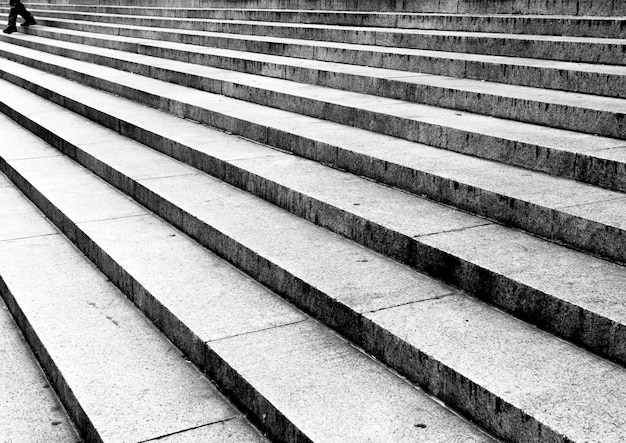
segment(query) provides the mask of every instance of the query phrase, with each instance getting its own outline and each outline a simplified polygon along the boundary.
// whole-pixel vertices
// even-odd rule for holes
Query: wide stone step
[[[197,364],[246,410],[272,438],[282,441],[446,441],[488,442],[493,440],[482,431],[450,411],[326,328],[286,303],[167,224],[65,157],[50,156],[45,143],[3,118],[3,133],[28,145],[30,158],[14,159],[16,150],[1,146],[2,167],[22,189],[77,245],[114,282]],[[73,136],[81,134],[91,147],[106,155],[115,152],[115,157],[133,167],[148,183],[161,181],[164,177],[184,179],[199,177],[197,172],[163,156],[155,162],[154,153],[146,164],[148,149],[83,120],[79,126],[73,126]],[[122,328],[133,326],[125,314],[113,313],[112,305],[129,304],[126,300],[98,300],[90,293],[84,309],[94,311],[106,323]],[[203,411],[209,421],[211,401],[206,391],[199,388],[188,394],[182,375],[165,365],[170,372],[161,378],[178,380],[178,392]],[[134,372],[129,367],[122,379],[133,395],[144,386],[139,382],[154,383],[156,377]],[[198,372],[173,350],[155,349],[156,344],[150,343],[142,353],[180,362],[188,371]],[[142,340],[127,343],[105,337],[120,355],[117,359],[129,358]],[[32,109],[42,113],[55,112],[55,121],[76,122],[68,112],[56,107],[45,106],[40,102]],[[64,266],[62,247],[49,245],[40,259]],[[85,287],[86,272],[75,267],[67,270]],[[130,404],[122,408],[128,420],[142,421]],[[18,95],[25,104],[30,100],[28,92],[11,88],[8,95]],[[209,441],[249,441],[233,432],[229,439],[215,438]],[[79,309],[64,304],[65,316],[79,316]],[[118,217],[94,217],[94,213],[117,211]],[[192,413],[172,414],[188,421],[193,419]],[[13,265],[14,272],[24,266],[23,259]],[[147,326],[133,325],[137,336]],[[442,285],[426,281],[424,285],[448,289]],[[132,441],[123,435],[110,441]],[[394,305],[392,296],[380,306]],[[83,374],[83,368],[77,365],[71,370]],[[102,305],[109,311],[107,315],[98,312]],[[212,180],[216,186],[226,192],[227,188]],[[163,402],[169,404],[169,399],[164,393]],[[103,355],[94,351],[94,359]],[[208,441],[191,438],[185,441]],[[102,371],[103,366],[90,364]],[[88,331],[75,335],[84,337]]]
[[[522,3],[518,0],[485,1],[481,0],[425,0],[418,2],[399,2],[395,0],[233,0],[212,0],[209,6],[215,8],[227,8],[302,9],[328,10],[383,11],[456,13],[507,14],[572,15],[609,16],[626,16],[626,7],[621,0],[584,0],[564,0],[555,2],[548,0],[532,0]],[[136,0],[132,3],[136,6],[198,8],[207,6],[206,0]],[[115,6],[126,5],[126,0],[81,0],[81,4],[91,4]],[[61,4],[72,4],[74,0],[50,0],[45,3]]]
[[[191,439],[195,436],[215,434],[213,441],[266,441],[194,366],[135,309],[132,304],[28,203],[21,194],[9,187],[2,189],[3,199],[12,214],[3,217],[0,223],[8,238],[2,242],[0,260],[1,292],[4,299],[85,440],[91,442],[120,442],[168,441],[167,435]],[[76,203],[58,191],[66,178],[50,170],[42,174],[48,163],[63,162],[63,157],[5,117],[1,117],[3,139],[1,164],[5,173],[7,164],[14,162],[39,177],[46,177],[48,186],[67,204],[72,206]],[[113,201],[101,195],[97,203],[80,213],[79,219],[88,225],[114,217],[138,217],[146,211],[123,200]],[[76,192],[86,198],[94,198],[105,184],[94,180],[90,185],[81,172],[72,183]],[[20,183],[23,192],[38,193],[34,180],[23,179]],[[51,430],[46,438],[32,441],[58,441]],[[58,216],[51,207],[43,208],[53,217]],[[22,418],[35,421],[36,416]],[[57,407],[51,414],[59,415]]]
[[[77,22],[67,23],[56,20],[53,24],[57,27],[63,25],[63,31],[55,34],[63,39],[70,35],[73,42],[102,45],[103,39],[84,34],[92,32],[142,40],[133,44],[137,51],[153,54],[156,49],[151,41],[165,41],[171,44],[180,43],[200,48],[187,50],[194,56],[183,60],[203,64],[217,51],[227,51],[231,53],[242,53],[240,57],[251,57],[250,52],[260,54],[255,57],[276,56],[382,68],[428,74],[434,74],[527,86],[615,97],[626,98],[626,69],[622,66],[583,64],[535,59],[404,49],[299,40],[257,38],[255,45],[245,45],[246,40],[234,35],[230,38],[217,34],[219,38],[204,39],[200,42],[184,31],[168,32],[145,28],[122,28],[106,25],[87,27],[85,23]],[[23,32],[44,32],[46,36],[55,35],[50,28],[42,31],[39,26]],[[157,54],[163,57],[171,57],[178,53],[175,47],[170,55]],[[141,29],[151,31],[148,36]]]
[[[449,77],[416,75],[408,78],[406,72],[302,60],[280,58],[291,82],[312,83],[339,89],[443,107],[608,137],[626,139],[626,100],[569,93]],[[288,93],[296,87],[293,83],[258,79],[255,75],[239,75],[233,79],[233,72],[191,66],[187,63],[173,63],[163,66],[160,57],[128,54],[139,39],[94,39],[102,46],[120,48],[117,51],[86,46],[90,37],[86,36],[81,45],[48,38],[0,37],[4,41],[33,49],[128,71],[184,85],[193,85],[198,88],[284,109],[290,100],[268,100],[268,91]],[[172,44],[155,42],[151,44],[163,54],[172,54]],[[180,58],[187,61],[190,57],[188,47],[179,44]],[[483,118],[483,123],[475,122],[469,127],[485,127],[494,123]],[[32,34],[51,37],[50,33],[38,28]],[[260,74],[266,76],[267,68],[254,64]],[[438,132],[451,119],[447,117],[437,127]],[[59,38],[72,39],[71,35],[56,32]],[[304,109],[311,109],[315,106],[305,105]],[[614,145],[620,145],[621,141],[613,141]],[[598,144],[594,138],[587,141]],[[467,148],[458,147],[459,152]],[[318,94],[312,90],[308,94]]]
[[[528,231],[620,262],[626,262],[624,219],[626,199],[624,194],[488,161],[430,147],[408,143],[384,135],[349,127],[339,126],[339,132],[333,124],[314,118],[244,102],[103,67],[39,52],[35,57],[20,56],[18,60],[113,93],[265,143],[395,186]],[[58,91],[39,92],[42,87],[36,80],[41,74],[29,69],[20,78],[14,75],[15,63],[8,61],[0,61],[2,77],[43,94],[58,95]],[[68,107],[76,105],[62,97],[73,96],[70,87],[59,94],[58,101]],[[374,120],[366,114],[366,120],[382,127],[393,127],[385,117]],[[389,143],[405,149],[384,149]],[[352,117],[358,121],[358,113]]]
[[[428,30],[351,27],[332,25],[312,25],[285,23],[211,20],[76,13],[47,11],[43,16],[38,15],[37,19],[41,24],[88,31],[102,30],[106,25],[113,26],[122,35],[128,35],[128,31],[134,32],[132,36],[156,39],[151,30],[162,29],[165,36],[178,33],[182,30],[192,35],[188,38],[199,44],[213,46],[220,39],[222,44],[236,40],[238,45],[247,50],[260,44],[275,45],[283,43],[278,39],[365,45],[406,49],[457,52],[475,54],[533,58],[581,63],[593,63],[626,66],[626,39],[555,36],[551,36]],[[121,32],[121,27],[132,29]],[[263,37],[272,41],[258,39]]]
[[[303,82],[320,83],[324,86],[389,97],[472,110],[523,120],[528,118],[549,125],[562,125],[586,132],[600,132],[599,124],[620,136],[626,135],[621,116],[625,101],[569,94],[465,80],[428,76],[401,77],[402,72],[316,62],[300,63],[286,59],[283,64],[291,63],[282,70],[274,69],[275,75]],[[549,130],[470,115],[438,110],[440,117],[434,118],[426,107],[428,118],[418,118],[420,131],[380,128],[384,132],[448,149],[581,181],[619,191],[626,191],[626,165],[622,160],[621,140],[596,137],[583,137],[578,133]],[[5,41],[22,46],[124,70],[249,101],[368,128],[370,122],[349,120],[352,112],[374,113],[371,118],[378,118],[380,103],[361,106],[357,103],[371,101],[371,97],[355,95],[351,98],[320,87],[302,92],[302,87],[291,82],[277,81],[184,63],[164,63],[160,58],[86,46],[42,38],[0,37]],[[132,51],[134,43],[113,38],[99,43]],[[173,46],[154,42],[153,46],[160,48],[164,54],[172,54]],[[267,75],[267,67],[254,62],[247,65],[258,68],[251,70]],[[328,113],[333,106],[345,109],[344,102],[349,103],[349,112]],[[23,59],[22,51],[16,49],[13,53],[2,52],[8,57]],[[185,46],[179,45],[180,58],[189,59]],[[388,101],[390,110],[396,102],[399,108],[406,107],[407,103]],[[36,30],[37,34],[47,35],[46,31]],[[246,66],[233,66],[246,71]],[[72,38],[61,33],[61,38]],[[495,127],[499,121],[501,130]],[[320,109],[320,100],[325,107]]]
[[[71,420],[67,414],[33,354],[10,314],[1,297],[0,299],[0,355],[2,355],[2,370],[0,374],[0,403],[2,407],[0,414],[2,425],[0,429],[0,442],[35,442],[54,441],[60,443],[77,443],[82,441]],[[9,214],[9,209],[13,209],[9,215],[16,218],[21,217],[28,221],[39,216],[35,210],[20,212],[11,204],[19,193],[8,181],[5,176],[0,174],[0,198],[2,205],[3,221]],[[14,242],[7,230],[3,229],[0,242],[0,250],[3,250],[2,242]],[[0,294],[4,291],[3,284],[0,279]],[[53,228],[50,233],[56,233]]]
[[[70,97],[50,98],[73,109],[98,122],[269,201],[287,210],[470,292],[542,327],[583,345],[599,354],[622,363],[626,362],[624,315],[621,309],[615,310],[621,303],[621,287],[625,277],[623,268],[493,224],[485,220],[457,212],[443,206],[353,177],[346,179],[345,174],[331,170],[315,163],[248,142],[238,142],[238,149],[253,150],[254,158],[247,161],[232,159],[220,148],[199,140],[215,139],[215,132],[196,124],[181,122],[172,116],[169,123],[163,124],[164,114],[127,101],[122,106],[107,99],[106,94],[90,91],[76,94],[81,104],[72,104]],[[43,138],[49,138],[65,125],[28,118],[17,101],[4,98],[2,110]],[[86,88],[68,83],[69,88]],[[281,192],[290,194],[290,198],[283,198]],[[588,281],[580,281],[583,274]],[[171,127],[178,128],[172,135]],[[46,80],[48,84],[59,80]],[[504,294],[517,294],[512,298]],[[400,220],[397,214],[405,214]]]
[[[95,91],[74,96],[82,97],[80,106],[71,105],[72,98],[52,99],[74,109],[99,122],[203,170],[217,177],[341,234],[471,292],[545,328],[584,345],[605,357],[626,362],[626,352],[621,344],[625,333],[621,314],[616,316],[615,305],[620,303],[621,268],[511,230],[495,226],[485,220],[462,214],[421,199],[392,191],[361,179],[345,180],[342,175],[319,165],[246,142],[257,157],[272,157],[273,161],[236,162],[223,155],[220,148],[212,149],[200,140],[211,138],[203,133],[210,130],[196,124],[178,122],[173,117],[171,123],[162,126],[163,114],[132,103],[104,105]],[[23,125],[45,138],[55,130],[56,125],[34,121],[19,112],[19,102],[4,99],[3,109]],[[290,189],[291,199],[282,199],[276,192]],[[83,104],[87,95],[94,98],[86,109]],[[415,207],[400,221],[396,215]],[[584,284],[579,281],[581,275],[589,275],[589,281]],[[176,127],[182,135],[171,134],[170,127]],[[501,296],[506,293],[519,294],[514,299]],[[561,312],[572,312],[564,322]],[[520,275],[516,270],[524,268],[525,272]],[[525,244],[520,250],[513,245]]]
[[[620,418],[626,397],[625,370],[497,311],[457,291],[320,228],[244,192],[228,186],[153,151],[86,123],[81,118],[57,109],[53,111],[60,129],[53,136],[91,166],[121,189],[280,294],[296,302],[456,408],[501,437],[513,441],[620,441],[625,425]],[[57,223],[68,231],[76,230],[78,243],[110,274],[110,278],[131,289],[138,286],[133,276],[152,267],[123,256],[128,249],[143,257],[142,245],[150,245],[146,225],[131,217],[98,223],[73,224],[70,206],[86,209],[102,200],[78,191],[75,184],[65,180],[68,185],[47,199],[36,198],[40,207],[59,205],[58,211],[66,215]],[[315,348],[330,341],[317,336],[294,339],[308,345],[298,353],[280,339],[283,333],[293,338],[295,329],[316,330],[310,320],[253,334],[245,334],[208,344],[207,361],[214,364],[224,359],[248,367],[239,374],[262,385],[277,383],[282,385],[311,371],[316,375],[327,367],[321,363],[336,360],[327,356],[304,366],[300,361]],[[236,158],[258,159],[259,155],[232,136],[220,147]],[[66,159],[55,159],[45,169],[53,176],[71,177]],[[226,371],[226,391],[250,392],[231,371]],[[334,375],[360,381],[352,360],[341,369],[333,368]],[[43,189],[53,177],[33,173],[28,179],[34,189]],[[372,421],[363,408],[347,407],[349,415],[356,415],[359,426]],[[21,163],[7,164],[11,177],[19,177],[30,172]],[[407,421],[414,431],[432,428],[420,418]],[[377,386],[395,406],[402,404],[390,389]],[[265,342],[263,358],[257,357],[251,347],[259,341]],[[44,112],[43,100],[33,96],[31,108]],[[152,259],[165,267],[163,272],[171,274],[171,260]],[[130,221],[140,224],[129,232],[116,226]],[[137,164],[161,171],[155,175],[138,171]],[[285,363],[294,353],[298,357],[295,372]],[[164,127],[174,128],[170,115],[157,122]],[[124,106],[118,97],[109,96],[109,102]],[[20,104],[30,103],[31,96],[21,96]],[[374,401],[377,414],[387,409]],[[371,391],[358,384],[360,396]],[[283,392],[284,398],[293,398],[296,391]],[[139,292],[145,298],[151,289],[143,287]],[[312,394],[305,396],[307,404],[318,397]],[[129,271],[116,278],[118,267]],[[266,355],[277,348],[277,357]],[[78,134],[85,123],[90,129]],[[316,385],[307,377],[305,386]],[[204,139],[210,145],[212,136]]]
[[[206,19],[262,21],[272,22],[385,27],[407,29],[425,29],[455,31],[484,32],[592,37],[626,38],[625,17],[598,17],[510,15],[485,15],[430,13],[334,11],[320,11],[285,9],[281,10],[273,9],[191,8],[162,8],[139,7],[127,5],[119,6],[93,5],[69,5],[37,3],[29,2],[29,11],[73,11],[94,14],[108,14]]]

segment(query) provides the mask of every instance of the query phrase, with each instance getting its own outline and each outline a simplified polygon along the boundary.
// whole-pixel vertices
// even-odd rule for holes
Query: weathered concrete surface
[[[294,282],[293,276],[309,285],[306,299],[297,300],[326,321],[365,343],[366,347],[396,367],[405,370],[405,358],[413,356],[413,351],[386,356],[377,346],[392,349],[376,339],[382,335],[391,343],[401,342],[404,347],[412,345],[405,332],[388,326],[381,327],[366,323],[338,324],[340,314],[346,313],[356,319],[359,313],[374,311],[381,313],[400,305],[423,306],[453,297],[471,312],[476,303],[464,296],[453,296],[454,291],[419,274],[312,226],[242,192],[200,174],[189,174],[181,176],[149,179],[138,181],[149,193],[139,190],[137,196],[174,224],[181,225],[192,235],[199,238],[270,286],[285,292],[285,283]],[[439,352],[427,369],[414,368],[406,373],[467,413],[476,414],[481,423],[506,439],[523,432],[531,442],[540,435],[582,435],[585,439],[597,434],[609,440],[620,434],[622,423],[596,421],[598,428],[592,429],[570,425],[575,415],[592,413],[621,414],[610,408],[620,403],[622,394],[612,388],[621,385],[622,370],[615,370],[611,379],[605,379],[607,389],[617,396],[615,401],[607,405],[598,397],[580,394],[596,405],[585,405],[560,393],[560,402],[568,404],[566,418],[559,412],[547,413],[537,406],[531,411],[530,406],[520,400],[520,391],[503,390],[497,381],[484,382],[481,374],[462,366],[454,366],[460,352],[438,348]],[[556,384],[551,378],[560,371],[554,368],[552,358],[556,355],[570,355],[572,359],[591,359],[594,363],[593,370],[606,375],[612,366],[605,361],[541,332],[544,341],[541,350],[533,349],[535,358],[528,367],[539,368],[534,373],[547,387]],[[260,417],[266,404],[275,404],[259,387],[248,388],[244,376],[226,356],[217,355],[210,344],[208,369],[230,390],[251,403],[252,410]],[[499,315],[493,335],[504,339],[504,331],[515,329],[524,343],[535,342],[537,331],[490,308],[484,307],[486,317]],[[499,411],[491,408],[494,394],[506,404],[513,421],[503,424]],[[268,420],[269,429],[293,429],[273,413]],[[456,403],[454,399],[471,397],[471,392],[480,393],[467,405]],[[334,312],[335,300],[342,302],[343,312]],[[300,322],[295,325],[269,329],[273,331],[299,327]],[[487,333],[485,328],[479,327],[474,332],[480,336]],[[526,365],[517,374],[526,381]],[[515,377],[515,373],[505,366],[501,371]],[[481,351],[475,350],[476,359],[485,359]],[[249,333],[232,338],[253,337],[258,333]],[[579,379],[595,378],[581,373]],[[497,362],[487,359],[492,369]],[[588,387],[583,383],[578,389],[585,391]],[[96,245],[89,245],[88,249],[97,251]],[[131,163],[137,160],[136,155],[131,155]],[[467,337],[480,343],[483,339]],[[467,381],[456,385],[459,378]],[[253,352],[246,347],[248,357]],[[303,430],[300,422],[296,428]],[[420,345],[416,349],[428,349]],[[531,380],[530,387],[537,383]]]
[[[2,109],[99,175],[285,297],[292,300],[502,438],[517,441],[619,441],[623,433],[624,369],[516,320],[452,288],[282,212],[269,202],[427,272],[618,362],[626,358],[622,302],[624,268],[433,203],[240,140],[228,153],[228,136],[201,132],[197,126],[83,87],[60,88],[64,82],[8,63],[1,76],[267,200],[264,202],[99,128],[60,138],[75,121],[66,111],[56,124],[45,124],[52,114],[22,116],[3,105]],[[343,126],[352,125],[464,152],[624,191],[626,164],[619,151],[623,141],[471,116],[463,111],[480,99],[482,112],[528,121],[543,107],[542,123],[557,127],[559,119],[591,133],[607,127],[622,139],[622,102],[501,86],[411,74],[404,82],[365,70],[335,76],[322,62],[307,60],[300,66],[258,56],[204,51],[202,43],[237,49],[431,72],[441,69],[459,75],[566,89],[575,74],[572,90],[599,93],[619,96],[623,69],[512,59],[501,65],[502,57],[449,54],[330,43],[165,30],[138,28],[51,19],[49,23],[101,32],[169,38],[197,45],[191,54],[181,45],[138,45],[136,40],[33,28],[45,35],[165,55],[168,59],[191,57],[195,63],[272,72],[272,76],[342,88],[361,74],[364,90],[339,91],[161,60],[116,56],[110,51],[83,52],[79,57],[98,65],[97,70],[67,59],[24,50],[25,55],[3,51],[7,57],[195,120],[460,207],[623,262],[623,194],[555,179]],[[278,440],[308,440],[311,435],[334,435],[333,417],[317,416],[318,429],[308,425],[312,416],[289,391],[298,384],[301,368],[313,368],[303,390],[315,385],[321,372],[342,373],[337,367],[320,365],[329,355],[355,356],[336,349],[330,332],[282,302],[263,306],[264,290],[255,283],[216,285],[215,298],[253,315],[231,316],[228,324],[200,317],[213,306],[189,297],[172,265],[188,247],[192,252],[186,266],[214,267],[188,239],[149,214],[82,222],[72,204],[57,197],[66,190],[52,180],[37,182],[50,202],[19,175],[42,174],[47,153],[39,159],[10,160],[2,166],[113,280],[196,362],[208,361],[209,372]],[[258,23],[208,23],[209,29],[340,39],[356,37],[351,29]],[[414,46],[413,37],[446,43],[437,32],[363,29],[362,42]],[[534,38],[531,46],[544,50],[558,40],[573,50],[565,57],[602,56],[607,40]],[[423,95],[457,109],[449,112],[397,101],[404,94]],[[459,43],[525,42],[525,36],[471,36],[454,34]],[[122,63],[125,70],[222,94],[210,95],[104,68]],[[65,55],[73,49],[19,36],[2,38]],[[237,420],[235,416],[207,425],[192,426],[161,436],[192,435]],[[461,11],[472,2],[425,2],[419,5]],[[339,383],[341,389],[315,386],[324,399],[356,388]],[[413,435],[393,409],[386,410],[399,424],[390,433]],[[228,265],[214,275],[220,280],[240,281]],[[540,4],[514,1],[497,6],[532,10]],[[385,85],[387,98],[354,94]],[[297,369],[281,367],[290,349],[301,364]],[[172,22],[124,17],[125,23],[166,25]],[[185,140],[168,136],[167,131],[191,129]],[[277,374],[294,383],[286,389],[268,376]],[[51,158],[50,164],[71,177],[71,168]],[[250,304],[237,294],[239,287],[256,295]],[[231,100],[226,95],[282,109],[271,109]],[[317,121],[285,110],[326,118],[342,124]],[[602,9],[588,1],[580,10],[596,14]],[[579,50],[589,43],[599,44],[597,54]],[[287,350],[270,348],[278,337]],[[312,324],[321,329],[317,335],[304,330]],[[194,282],[192,289],[200,294],[207,288]],[[273,372],[256,364],[265,358]],[[605,121],[613,111],[618,125]],[[259,341],[258,348],[236,346]],[[212,343],[229,348],[217,353]],[[331,75],[319,83],[310,78]],[[220,305],[215,316],[230,309]]]
[[[73,424],[50,385],[39,365],[10,315],[4,302],[0,299],[0,370],[0,420],[3,424],[0,428],[0,441],[7,443],[54,441],[60,443],[77,443],[81,440]],[[0,243],[0,252],[3,248],[2,241]]]

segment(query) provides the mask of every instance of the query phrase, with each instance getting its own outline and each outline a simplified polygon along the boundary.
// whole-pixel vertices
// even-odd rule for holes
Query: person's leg
[[[16,6],[17,8],[17,13],[23,17],[25,21],[20,25],[23,26],[27,26],[36,24],[36,22],[33,16],[20,1]]]
[[[10,9],[8,23],[8,27],[2,32],[7,33],[11,33],[17,31],[16,24],[16,23],[18,12],[17,4],[21,5],[21,2],[16,2],[15,4],[12,0],[10,3]]]

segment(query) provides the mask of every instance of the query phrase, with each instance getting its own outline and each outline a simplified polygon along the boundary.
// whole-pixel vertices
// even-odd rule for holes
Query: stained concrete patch
[[[2,367],[0,377],[0,442],[37,442],[52,441],[60,443],[77,443],[81,440],[74,426],[40,367],[31,350],[10,315],[4,303],[0,298],[0,355],[2,355]]]

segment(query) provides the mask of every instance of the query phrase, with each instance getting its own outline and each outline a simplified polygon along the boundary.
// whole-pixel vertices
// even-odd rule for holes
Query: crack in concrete
[[[483,223],[466,227],[444,230],[438,232],[413,236],[412,239],[420,239],[438,235],[469,230],[482,227],[493,225],[497,225],[497,223],[487,221]]]
[[[55,150],[56,154],[44,155],[31,157],[19,158],[12,159],[10,158],[5,158],[6,161],[11,163],[25,161],[40,159],[50,158],[57,157],[66,157],[66,155],[60,152]]]
[[[599,149],[593,152],[603,152],[612,150],[625,149],[626,149],[626,145],[621,145],[617,146],[611,147]]]
[[[88,224],[96,223],[104,221],[116,220],[133,218],[138,217],[154,217],[154,213],[146,212],[141,214],[136,214],[124,216],[107,218],[94,220],[90,220],[78,222],[73,222],[76,227]]]
[[[127,177],[131,180],[137,183],[139,183],[145,181],[161,179],[192,176],[203,175],[207,175],[207,174],[203,172],[198,170],[198,171],[194,172],[179,174],[168,175],[149,177],[137,178]]]
[[[257,333],[279,328],[285,327],[300,323],[306,322],[312,320],[306,314],[302,313],[306,318],[288,323],[273,326],[252,331],[249,331],[238,334],[222,337],[216,339],[210,340],[205,342],[206,345],[216,342],[230,339],[236,337],[244,336]]]
[[[243,417],[243,415],[239,414],[229,418],[203,424],[198,426],[192,427],[171,433],[166,434],[146,440],[140,441],[136,443],[144,443],[155,442],[168,437],[181,434],[186,432],[195,430],[217,424],[221,423],[225,423]]]
[[[29,236],[21,237],[17,237],[9,239],[2,239],[1,238],[0,243],[6,242],[10,242],[28,239],[44,237],[51,236],[61,235],[63,234],[57,232],[57,233],[42,234]]]
[[[407,302],[374,310],[368,311],[363,312],[362,314],[371,314],[381,312],[387,310],[405,306],[421,303],[429,301],[437,300],[452,296],[462,294],[457,290],[447,293],[432,297],[421,300]]]
[[[595,204],[611,202],[621,200],[626,200],[626,197],[617,197],[613,198],[602,200],[579,204],[564,206],[560,206],[554,208],[556,209],[565,209],[583,207],[590,206]]]

